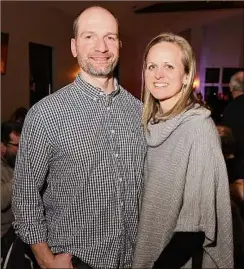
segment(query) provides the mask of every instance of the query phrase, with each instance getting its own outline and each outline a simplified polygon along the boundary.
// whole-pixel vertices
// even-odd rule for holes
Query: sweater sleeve
[[[195,134],[190,153],[186,175],[184,192],[182,205],[175,230],[175,232],[197,232],[201,231],[204,232],[206,237],[205,244],[212,244],[216,239],[217,220],[217,215],[222,208],[217,208],[216,199],[221,199],[221,203],[226,204],[226,213],[228,216],[230,205],[228,179],[226,167],[219,142],[216,136],[210,135],[209,137],[200,132]]]

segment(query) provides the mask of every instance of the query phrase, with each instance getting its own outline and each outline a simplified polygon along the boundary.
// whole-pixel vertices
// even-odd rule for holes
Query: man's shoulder
[[[226,110],[240,108],[244,109],[244,94],[240,96],[236,98],[235,98],[226,106]]]
[[[56,109],[60,108],[64,108],[65,103],[66,105],[66,100],[72,96],[72,92],[74,92],[73,82],[59,89],[53,93],[45,97],[33,105],[30,109],[28,113],[29,114],[34,114],[38,111],[41,111],[39,112],[43,113],[47,112],[52,114],[53,112],[57,113]]]
[[[124,88],[120,85],[120,88],[122,92],[124,98],[131,103],[132,103],[137,106],[139,107],[137,108],[141,108],[143,104],[142,103],[138,98],[131,94],[128,90]]]
[[[41,107],[46,105],[50,103],[59,102],[63,99],[71,94],[74,88],[72,83],[69,84],[61,88],[49,95],[45,97],[35,104],[36,107]]]
[[[224,119],[225,120],[230,117],[239,119],[244,113],[244,94],[232,100],[226,107],[224,111],[223,117]]]

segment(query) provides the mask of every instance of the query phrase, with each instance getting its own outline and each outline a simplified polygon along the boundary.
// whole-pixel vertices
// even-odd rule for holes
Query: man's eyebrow
[[[94,32],[92,31],[83,31],[85,32],[81,32],[80,35],[89,34],[94,34]]]
[[[105,35],[113,35],[118,36],[118,34],[113,32],[109,32]]]
[[[85,31],[81,33],[80,34],[80,35],[89,34],[97,34],[93,31]],[[113,32],[108,32],[104,35],[106,36],[109,35],[113,35],[117,37],[118,37],[118,34]]]

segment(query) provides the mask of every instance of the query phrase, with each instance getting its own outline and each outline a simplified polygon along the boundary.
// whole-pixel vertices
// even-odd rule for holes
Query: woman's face
[[[145,69],[144,73],[146,89],[152,94],[154,98],[160,101],[161,106],[166,102],[169,109],[175,105],[182,95],[183,88],[183,84],[187,84],[187,75],[185,74],[182,59],[183,56],[180,48],[175,44],[167,42],[162,42],[153,46],[149,51],[147,56]]]

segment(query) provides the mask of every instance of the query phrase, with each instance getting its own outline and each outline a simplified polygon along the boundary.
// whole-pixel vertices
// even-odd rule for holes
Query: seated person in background
[[[12,192],[12,185],[13,171],[15,163],[15,160],[18,148],[19,141],[22,125],[16,122],[9,121],[2,123],[1,129],[1,258],[4,259],[7,254],[8,250],[12,243],[14,239],[14,235],[12,227],[13,216],[11,208]]]
[[[236,158],[234,154],[236,146],[234,138],[231,129],[226,126],[222,125],[218,125],[217,128],[219,132],[221,140],[223,154],[225,158],[229,179],[230,186],[231,202],[233,222],[234,251],[234,258],[235,268],[244,268],[244,164],[242,159]]]
[[[222,125],[218,125],[217,128],[219,132],[221,138],[222,148],[223,154],[225,158],[228,174],[230,186],[231,193],[233,198],[237,204],[241,205],[242,203],[241,209],[243,209],[244,205],[243,206],[244,200],[244,160],[242,159],[236,158],[235,153],[236,149],[236,145],[231,129],[226,126]]]
[[[12,212],[11,204],[12,200],[12,182],[16,156],[18,148],[21,130],[22,130],[22,123],[14,121],[7,121],[2,123],[1,130],[1,268],[8,269],[23,268],[28,269],[33,268],[37,268],[37,265],[33,255],[28,245],[24,244],[14,233],[12,226],[12,223],[14,219]]]
[[[28,111],[25,107],[20,107],[18,108],[14,111],[14,112],[11,117],[11,120],[14,121],[18,122],[23,123],[26,115]]]

